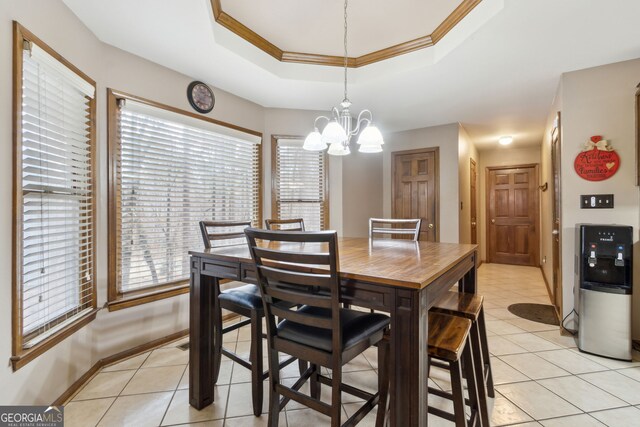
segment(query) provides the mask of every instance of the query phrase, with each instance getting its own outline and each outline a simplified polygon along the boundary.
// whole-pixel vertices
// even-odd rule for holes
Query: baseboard
[[[478,267],[476,268],[478,268],[482,265],[484,261],[482,260],[480,260],[478,264]]]
[[[558,309],[553,302],[553,296],[550,285],[549,281],[548,281],[543,268],[539,266],[547,290],[551,305],[554,307],[554,310],[559,321],[563,318],[562,317],[561,315],[558,311]]]
[[[157,347],[164,345],[188,335],[190,330],[186,329],[151,341],[123,351],[99,360],[52,403],[52,406],[60,406],[65,404],[68,400],[74,396],[76,392],[102,368],[106,366],[145,352]]]

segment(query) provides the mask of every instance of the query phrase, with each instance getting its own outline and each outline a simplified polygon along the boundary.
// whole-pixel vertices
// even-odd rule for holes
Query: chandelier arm
[[[323,119],[327,121],[328,124],[331,120],[330,118],[322,115],[317,117],[316,118],[314,121],[314,126],[317,130],[318,129],[318,125],[317,124],[318,120]]]
[[[368,125],[372,123],[372,113],[368,110],[362,110],[359,114],[356,121],[356,125],[354,129],[352,130],[350,134],[353,135],[359,133],[360,129],[362,123],[366,123]],[[366,114],[370,117],[362,117]]]

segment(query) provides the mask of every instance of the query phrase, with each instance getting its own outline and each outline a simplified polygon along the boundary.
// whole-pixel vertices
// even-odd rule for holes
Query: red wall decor
[[[574,163],[574,168],[576,172],[581,178],[591,181],[601,181],[609,178],[615,174],[619,168],[620,162],[619,156],[607,140],[602,139],[602,136],[597,135],[591,137],[589,141],[585,144],[582,150],[576,157]]]

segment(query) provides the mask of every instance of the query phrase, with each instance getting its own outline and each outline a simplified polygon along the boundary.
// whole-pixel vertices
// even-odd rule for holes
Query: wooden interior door
[[[561,180],[561,151],[560,128],[560,113],[558,112],[556,123],[551,136],[551,159],[553,180],[552,181],[552,189],[553,193],[552,198],[553,202],[552,227],[552,301],[559,315],[562,313],[562,289],[561,258],[560,252],[561,242],[561,188],[560,184]]]
[[[438,148],[423,149],[406,151],[392,153],[392,217],[401,219],[422,218],[422,223],[419,237],[420,241],[439,241],[438,220],[438,207],[439,203],[438,192],[439,187],[438,182],[439,177],[438,164]]]
[[[495,168],[487,168],[487,213],[488,261],[499,263],[538,266],[538,248],[539,244],[538,229],[538,178],[537,165],[523,165]]]
[[[470,219],[471,241],[472,244],[478,244],[477,235],[477,167],[476,163],[474,159],[470,158]]]

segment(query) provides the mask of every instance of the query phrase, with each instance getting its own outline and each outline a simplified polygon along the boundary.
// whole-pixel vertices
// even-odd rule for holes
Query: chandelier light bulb
[[[303,149],[310,151],[321,151],[327,148],[327,144],[322,141],[322,137],[320,133],[317,128],[307,136],[305,140],[303,145]]]
[[[342,156],[348,155],[350,154],[350,150],[348,146],[349,145],[345,145],[342,143],[334,143],[329,146],[329,148],[327,152],[329,155]]]
[[[382,135],[378,128],[374,125],[370,124],[362,131],[358,139],[357,143],[364,146],[381,146],[384,142]]]
[[[381,145],[363,145],[365,144],[361,145],[358,151],[362,153],[378,153],[383,151]]]
[[[332,121],[327,124],[323,130],[321,137],[323,143],[331,145],[337,143],[342,143],[348,140],[348,137],[343,127],[336,121]]]

